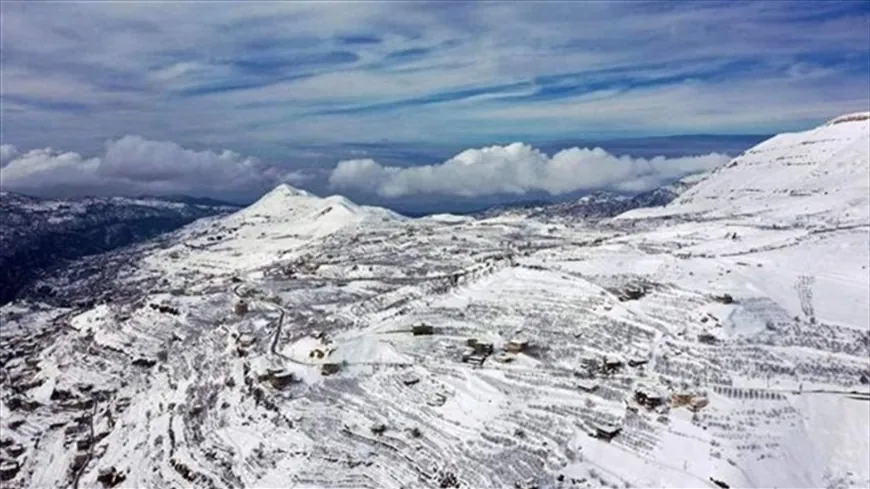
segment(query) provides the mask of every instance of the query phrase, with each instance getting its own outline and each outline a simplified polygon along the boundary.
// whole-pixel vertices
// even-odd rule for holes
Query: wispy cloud
[[[447,141],[478,146],[510,137],[530,140],[688,133],[778,132],[814,125],[842,112],[867,109],[870,104],[870,8],[868,2],[707,2],[358,2],[321,4],[316,2],[174,3],[123,2],[77,3],[3,2],[0,6],[2,139],[24,147],[58,146],[85,153],[98,151],[105,140],[136,133],[153,140],[172,140],[186,146],[246,148],[258,155],[257,145],[289,148],[282,160],[293,162],[292,148],[313,144]]]

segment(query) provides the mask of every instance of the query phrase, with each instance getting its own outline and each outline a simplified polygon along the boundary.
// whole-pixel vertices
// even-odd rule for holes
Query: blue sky
[[[378,158],[398,147],[437,154],[439,148],[475,148],[518,141],[539,145],[551,141],[591,141],[682,134],[768,134],[811,127],[841,113],[865,110],[870,106],[870,2],[805,1],[585,2],[128,2],[52,3],[4,1],[0,7],[2,54],[2,141],[19,155],[38,147],[79,153],[82,161],[105,157],[106,143],[130,135],[157,142],[172,142],[191,154],[229,150],[239,155],[234,164],[252,157],[275,178],[286,176],[326,189],[326,177],[342,158]],[[256,177],[250,187],[235,189],[239,193],[256,193]],[[5,175],[12,181],[24,170]],[[408,166],[419,161],[389,163]]]

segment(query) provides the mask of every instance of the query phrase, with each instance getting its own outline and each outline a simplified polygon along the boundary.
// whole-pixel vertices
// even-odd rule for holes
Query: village
[[[87,366],[91,391],[80,390],[77,376],[46,377],[54,368],[48,357],[14,367],[11,378],[22,392],[11,401],[16,415],[35,412],[61,426],[69,456],[63,477],[101,485],[157,478],[169,485],[263,486],[280,479],[305,487],[370,486],[373,474],[388,487],[469,487],[570,488],[656,486],[660,473],[689,487],[738,487],[738,470],[756,470],[795,445],[784,436],[800,427],[801,405],[829,395],[851,402],[867,378],[866,339],[851,328],[786,313],[777,304],[739,292],[723,265],[654,274],[618,266],[619,255],[636,252],[602,242],[622,240],[619,227],[589,229],[567,223],[542,225],[526,221],[420,221],[408,225],[362,228],[331,234],[313,246],[290,251],[280,262],[246,272],[203,275],[192,266],[164,285],[165,276],[154,276],[155,293],[133,301],[119,300],[57,322],[79,345],[58,355],[67,365]],[[0,476],[17,480],[31,471],[33,449],[17,434],[2,449]],[[142,456],[165,467],[155,476],[138,474],[123,460]],[[114,448],[107,460],[102,448],[122,437],[146,440],[137,450]],[[52,428],[37,424],[18,427],[16,431],[43,429],[53,441]],[[108,385],[113,397],[86,404]],[[71,393],[70,400],[50,400],[52,389]],[[96,414],[84,407],[68,415],[65,405],[97,406]],[[107,411],[124,431],[110,432]],[[727,239],[729,247],[750,242],[742,230],[742,240]],[[740,332],[747,324],[758,325],[752,334]],[[38,402],[28,392],[45,391]],[[40,478],[48,487],[63,484]],[[627,477],[626,464],[639,476]],[[148,388],[162,393],[143,397]],[[98,467],[92,454],[105,458]]]

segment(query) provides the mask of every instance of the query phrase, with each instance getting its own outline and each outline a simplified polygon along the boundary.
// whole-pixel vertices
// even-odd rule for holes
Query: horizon
[[[600,190],[636,194],[718,166],[770,135],[809,129],[843,113],[870,110],[870,3],[860,1],[739,3],[592,2],[584,3],[540,2],[533,4],[482,2],[316,3],[175,4],[47,3],[10,1],[1,3],[2,83],[0,94],[0,187],[35,196],[183,195],[247,203],[283,182],[320,194],[343,194],[359,202],[400,210],[481,208],[502,203],[544,199],[558,202]]]
[[[121,197],[135,199],[154,199],[182,202],[193,200],[210,200],[214,203],[242,207],[249,206],[279,186],[287,185],[308,191],[320,197],[335,195],[345,195],[355,202],[384,207],[410,217],[419,217],[440,213],[469,214],[504,205],[511,206],[538,203],[554,204],[575,200],[586,195],[603,192],[619,195],[632,196],[671,184],[683,177],[663,182],[659,187],[634,191],[623,191],[612,188],[601,188],[575,191],[557,195],[551,195],[544,192],[531,193],[518,196],[498,194],[482,198],[455,198],[445,201],[436,196],[407,203],[401,199],[381,199],[363,194],[361,200],[358,192],[335,192],[327,187],[311,188],[304,183],[279,182],[270,187],[264,188],[262,192],[239,198],[223,198],[213,195],[199,195],[195,193],[99,193],[85,193],[75,190],[71,193],[64,192],[43,194],[24,191],[0,189],[0,191],[13,193],[33,198],[54,199],[77,199]],[[686,154],[685,148],[692,146],[722,152],[734,157],[758,143],[774,135],[742,135],[728,136],[706,135],[679,135],[592,142],[588,146],[601,147],[616,154],[622,154],[629,150],[636,156]],[[564,146],[564,141],[541,144],[543,148]],[[422,157],[417,155],[404,160],[414,162]],[[385,156],[384,160],[389,161],[391,156]]]

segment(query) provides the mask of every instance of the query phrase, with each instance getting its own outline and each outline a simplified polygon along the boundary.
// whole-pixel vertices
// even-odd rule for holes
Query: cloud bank
[[[606,187],[627,192],[639,192],[657,187],[687,175],[710,170],[727,162],[731,157],[720,153],[672,158],[656,157],[648,159],[613,155],[600,148],[569,148],[550,156],[527,144],[515,143],[505,146],[492,146],[464,151],[443,163],[405,168],[382,165],[371,159],[342,160],[328,177],[330,186],[337,189],[354,189],[390,198],[424,194],[470,197],[504,194],[517,195],[542,191],[552,195]]]
[[[173,142],[148,140],[138,136],[129,135],[106,143],[104,154],[88,158],[74,152],[63,152],[48,148],[21,152],[11,144],[0,147],[0,186],[4,190],[17,191],[34,195],[56,196],[75,195],[131,195],[142,194],[165,195],[181,194],[229,199],[243,195],[256,195],[282,182],[297,183],[305,178],[302,174],[277,168],[252,157],[246,157],[228,150],[219,151],[186,149]]]

